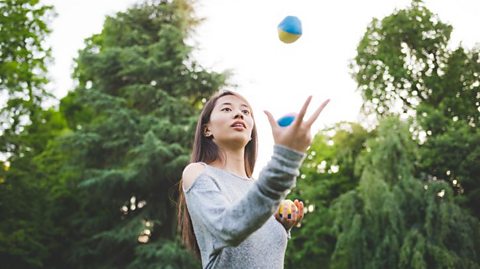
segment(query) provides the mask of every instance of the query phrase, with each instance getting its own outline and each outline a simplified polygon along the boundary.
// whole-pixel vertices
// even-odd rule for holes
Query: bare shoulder
[[[205,168],[205,164],[196,162],[198,163],[191,163],[187,165],[183,171],[182,177],[183,187],[185,189],[189,189],[192,185],[197,177],[203,172]]]

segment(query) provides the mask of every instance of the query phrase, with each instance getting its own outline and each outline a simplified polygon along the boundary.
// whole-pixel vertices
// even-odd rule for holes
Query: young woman
[[[306,151],[312,140],[310,132],[311,127],[329,100],[325,101],[307,121],[303,118],[312,97],[308,98],[291,125],[282,128],[278,125],[271,113],[265,111],[271,126],[275,144],[272,158],[261,172],[257,181],[251,178],[256,159],[257,147],[257,133],[251,108],[247,101],[237,93],[226,91],[213,96],[206,104],[197,123],[191,162],[184,170],[180,186],[178,221],[184,244],[201,258],[203,268],[283,268],[285,251],[290,228],[298,223],[303,216],[303,204],[295,200],[298,211],[293,211],[290,216],[284,212],[281,217],[275,213],[280,203],[294,185]]]

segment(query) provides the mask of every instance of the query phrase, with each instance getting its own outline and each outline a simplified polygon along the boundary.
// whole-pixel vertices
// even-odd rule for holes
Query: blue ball
[[[288,126],[294,121],[295,117],[294,115],[287,115],[285,116],[284,116],[277,120],[277,123],[280,125],[278,126],[284,127]]]
[[[300,20],[295,16],[287,16],[282,20],[278,26],[278,32],[279,38],[282,42],[287,43],[292,43],[296,41],[302,34],[302,25]]]

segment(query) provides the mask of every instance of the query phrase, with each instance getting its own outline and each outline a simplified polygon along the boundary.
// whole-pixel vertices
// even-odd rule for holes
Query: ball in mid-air
[[[282,42],[287,43],[292,43],[296,41],[302,34],[302,28],[301,21],[295,16],[287,16],[282,20],[278,26],[278,32],[279,38]]]
[[[283,217],[283,211],[285,207],[287,210],[287,218],[289,218],[290,220],[292,213],[292,208],[293,206],[294,210],[297,210],[296,206],[292,200],[286,199],[281,202],[279,207],[278,209],[278,213],[280,217]]]

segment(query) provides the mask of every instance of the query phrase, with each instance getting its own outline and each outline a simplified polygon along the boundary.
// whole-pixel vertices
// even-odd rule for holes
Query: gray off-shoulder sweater
[[[204,164],[206,168],[195,180],[189,189],[184,189],[187,207],[189,211],[198,245],[200,249],[202,264],[203,268],[243,268],[247,269],[262,268],[284,268],[284,258],[287,242],[287,233],[284,227],[274,218],[274,213],[282,199],[284,199],[289,190],[294,187],[301,163],[306,155],[279,145],[275,145],[273,155],[266,167],[260,172],[258,180],[254,180],[237,176],[227,171]]]

